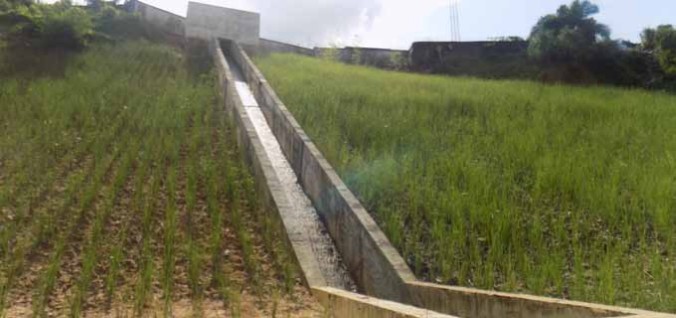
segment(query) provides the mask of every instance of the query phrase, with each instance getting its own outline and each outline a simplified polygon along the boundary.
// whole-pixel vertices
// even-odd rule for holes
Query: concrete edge
[[[334,288],[328,287],[322,287],[318,288],[312,288],[312,292],[315,297],[324,307],[330,317],[355,317],[384,318],[441,318],[446,317],[453,318],[454,316],[446,315],[400,303],[379,299],[357,294]]]
[[[262,15],[258,12],[240,9],[236,9],[228,7],[211,4],[198,1],[194,1],[190,0],[189,2],[188,0],[188,8],[190,8],[191,3],[193,6],[197,5],[201,5],[211,7],[218,9],[226,9],[243,13],[245,13],[258,16],[259,17]]]
[[[312,254],[309,242],[305,241],[301,233],[291,233],[287,230],[292,222],[289,218],[291,206],[280,187],[280,183],[261,142],[258,138],[254,127],[237,95],[234,85],[234,78],[218,43],[212,41],[209,45],[212,52],[219,79],[219,93],[223,98],[227,114],[235,123],[237,131],[237,140],[243,156],[255,179],[258,190],[267,208],[272,211],[277,222],[282,225],[287,235],[285,239],[287,244],[293,249],[296,260],[300,267],[304,281],[307,286],[326,286],[327,284],[322,275],[318,264]]]
[[[648,311],[614,306],[531,295],[482,290],[470,288],[442,285],[417,281],[408,283],[409,288],[421,306],[429,309],[447,313],[452,313],[459,316],[478,317],[506,316],[507,312],[512,316],[523,317],[548,315],[560,317],[625,317],[639,315],[676,318],[676,315]]]
[[[285,106],[243,49],[238,44],[230,44],[230,54],[240,66],[244,75],[261,107],[279,142],[285,155],[291,164],[308,196],[312,201],[339,249],[345,263],[360,289],[373,296],[408,303],[414,303],[404,282],[415,280],[413,273],[364,207],[344,183]]]
[[[137,2],[149,7],[153,7],[152,8],[165,13],[179,19],[184,20],[186,19],[186,17],[157,7],[154,5],[147,3],[144,1],[140,0],[136,0]]]

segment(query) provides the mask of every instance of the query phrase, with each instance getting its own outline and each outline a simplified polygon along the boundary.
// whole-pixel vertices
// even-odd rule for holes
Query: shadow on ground
[[[64,77],[67,67],[77,53],[76,51],[61,49],[47,49],[35,47],[23,44],[8,44],[0,47],[0,78],[14,78],[29,81],[41,78],[59,78]]]

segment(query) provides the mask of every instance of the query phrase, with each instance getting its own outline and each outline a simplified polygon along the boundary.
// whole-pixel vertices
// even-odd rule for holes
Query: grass
[[[676,105],[676,96],[638,90],[550,85],[521,81],[497,81],[417,75],[382,71],[291,55],[272,55],[256,61],[279,95],[353,191],[354,190],[419,277],[441,283],[534,294],[676,312]]]
[[[251,178],[243,165],[230,123],[226,121],[211,68],[204,58],[190,61],[185,52],[168,46],[132,41],[108,45],[96,45],[85,52],[55,60],[61,64],[44,70],[38,65],[24,73],[14,66],[0,65],[0,241],[0,317],[25,316],[64,316],[77,317],[106,313],[126,316],[185,315],[185,305],[194,316],[202,316],[219,307],[236,315],[252,314],[264,316],[277,309],[278,295],[272,291],[285,291],[283,302],[294,303],[287,315],[313,307],[290,298],[307,296],[307,291],[287,288],[286,275],[273,259],[280,252],[262,243],[256,222],[252,222],[256,197],[249,193]],[[41,56],[22,56],[22,63],[34,59]],[[9,54],[1,59],[6,65],[14,55]]]

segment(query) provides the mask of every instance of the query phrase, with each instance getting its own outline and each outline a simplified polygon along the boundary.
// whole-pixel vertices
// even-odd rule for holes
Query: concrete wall
[[[437,313],[427,310],[402,304],[361,295],[332,288],[312,288],[313,294],[318,300],[330,313],[333,317],[357,317],[380,318],[445,318],[443,317],[456,318],[451,316]]]
[[[413,43],[410,49],[411,57],[413,64],[418,64],[438,60],[442,60],[447,57],[485,56],[491,54],[521,54],[526,53],[528,46],[528,42],[524,41],[478,41],[476,42],[417,42]]]
[[[257,192],[262,203],[267,208],[264,210],[272,212],[271,217],[284,228],[294,221],[289,219],[291,205],[281,188],[281,184],[274,170],[261,142],[258,138],[253,125],[247,114],[241,101],[237,95],[233,76],[222,52],[219,43],[211,41],[210,46],[219,81],[219,94],[222,98],[229,118],[236,128],[237,142],[245,161],[250,169],[256,182]],[[307,243],[296,235],[285,231],[286,236],[280,237],[295,251],[302,251],[294,254],[304,274],[305,283],[309,286],[325,286],[326,284],[314,257],[305,251],[309,250]]]
[[[257,49],[256,53],[260,54],[281,53],[290,53],[309,56],[314,56],[314,50],[310,48],[294,45],[272,40],[266,39],[261,38]]]
[[[619,317],[643,313],[639,311],[616,307],[600,305],[534,296],[486,291],[468,288],[449,286],[442,286],[435,284],[419,282],[410,282],[409,287],[420,306],[433,310],[467,318],[515,317],[564,317],[581,318],[604,317]]]
[[[361,204],[342,181],[283,104],[241,47],[237,45],[227,45],[228,55],[239,65],[286,157],[295,171],[304,190],[313,203],[320,217],[324,221],[342,256],[343,260],[359,288],[370,296],[412,304],[412,299],[404,282],[416,279],[414,275]]]
[[[528,42],[524,41],[488,41],[486,42],[415,42],[410,49],[410,70],[417,72],[452,75],[465,75],[486,78],[536,78],[539,72],[535,64],[530,61],[527,54]]]
[[[235,124],[237,141],[245,161],[253,174],[259,195],[266,208],[271,213],[270,217],[277,221],[283,229],[287,229],[286,236],[281,237],[293,251],[307,285],[315,296],[325,307],[326,311],[323,316],[328,317],[338,317],[391,318],[395,317],[408,318],[455,318],[429,310],[369,297],[346,291],[328,287],[321,274],[309,243],[302,240],[300,235],[288,230],[293,220],[289,220],[288,216],[292,214],[288,211],[291,207],[280,187],[280,182],[273,169],[262,144],[234,86],[234,78],[218,42],[214,39],[210,44],[210,50],[213,56],[218,75],[218,87],[219,93],[229,118]]]
[[[193,2],[189,2],[188,9],[186,27],[186,36],[200,39],[209,40],[214,37],[233,40],[244,45],[258,45],[260,36],[260,15],[256,13],[237,10]]]
[[[336,54],[332,57],[342,62],[350,64],[356,64],[376,67],[386,69],[403,69],[407,68],[409,57],[409,52],[402,50],[396,50],[376,48],[355,47],[335,48],[324,48],[318,47],[314,49],[314,55],[318,57],[323,57],[329,55]]]
[[[132,12],[137,12],[143,20],[171,34],[181,36],[185,36],[185,18],[183,17],[136,0],[131,3],[131,8]]]

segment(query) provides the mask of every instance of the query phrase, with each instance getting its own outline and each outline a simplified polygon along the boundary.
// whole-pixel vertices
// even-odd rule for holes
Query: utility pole
[[[461,41],[459,10],[458,0],[450,0],[449,6],[450,10],[450,25],[451,37],[451,41]]]

